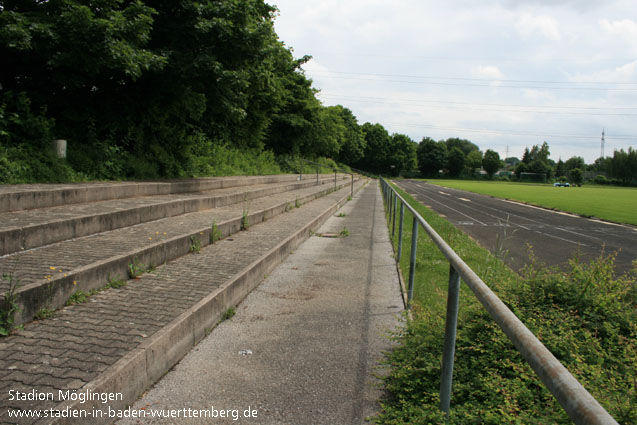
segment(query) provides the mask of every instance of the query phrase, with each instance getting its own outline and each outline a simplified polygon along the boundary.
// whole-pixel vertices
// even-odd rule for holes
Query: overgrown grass
[[[492,289],[617,420],[626,424],[637,422],[636,382],[637,370],[637,328],[635,274],[616,277],[613,272],[614,255],[602,255],[588,265],[573,259],[569,272],[562,272],[534,262],[519,276],[457,229],[398,189],[441,236]],[[563,410],[467,287],[463,283],[461,291],[450,424],[527,424],[572,423]],[[420,228],[419,232],[413,317],[394,337],[398,344],[386,359],[392,370],[384,383],[391,396],[383,403],[383,412],[374,419],[379,424],[413,424],[446,423],[438,408],[449,264]],[[401,268],[407,279],[411,239],[407,235],[403,240]],[[406,210],[404,234],[411,235],[412,216]],[[394,243],[396,247],[399,226],[397,222]]]
[[[452,180],[427,180],[428,182],[447,187],[454,188],[501,198],[514,200],[544,207],[591,217],[595,217],[613,222],[637,225],[637,188],[630,188],[599,186],[590,186],[562,188],[549,185],[507,182],[496,182]]]

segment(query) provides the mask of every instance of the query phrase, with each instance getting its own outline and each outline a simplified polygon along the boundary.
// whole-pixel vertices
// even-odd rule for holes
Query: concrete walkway
[[[290,256],[256,289],[239,305],[234,317],[221,323],[131,408],[147,416],[143,419],[128,419],[118,422],[124,424],[169,423],[323,424],[359,424],[379,409],[378,400],[382,394],[375,376],[383,371],[378,367],[383,351],[391,347],[386,333],[399,325],[403,306],[395,264],[384,217],[380,190],[375,182],[361,191]],[[339,233],[346,228],[350,236],[334,238],[325,236]],[[169,419],[150,419],[151,414],[174,415]]]
[[[61,423],[113,423],[117,416],[110,416],[124,409],[176,364],[219,320],[228,308],[236,305],[293,250],[309,237],[310,231],[317,228],[336,212],[339,206],[347,203],[350,187],[335,191],[322,185],[317,188],[328,193],[316,200],[317,192],[308,197],[297,191],[250,200],[248,217],[251,225],[247,231],[238,231],[243,205],[236,205],[235,218],[227,222],[237,232],[215,243],[201,246],[199,253],[188,254],[162,264],[153,271],[127,281],[125,286],[102,291],[83,302],[62,308],[49,318],[28,323],[21,329],[0,340],[0,423],[40,424]],[[210,212],[208,223],[196,237],[207,242],[211,219],[219,216],[223,207]],[[106,246],[97,242],[86,246],[87,250],[78,257],[94,252],[107,251]],[[355,192],[365,183],[355,182]],[[41,253],[48,247],[33,250]],[[221,232],[225,225],[219,220]],[[190,214],[180,219],[186,222]],[[58,257],[69,254],[61,251]],[[262,208],[267,201],[270,207]]]

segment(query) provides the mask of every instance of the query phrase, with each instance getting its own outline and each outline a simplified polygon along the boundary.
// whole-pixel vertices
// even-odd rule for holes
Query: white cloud
[[[558,41],[562,38],[558,23],[553,17],[542,15],[535,16],[528,14],[523,14],[519,19],[516,25],[519,32],[523,37],[528,38],[539,33],[543,36],[551,40]]]
[[[637,37],[637,23],[631,20],[627,19],[612,21],[612,22],[606,19],[600,20],[600,25],[603,30],[613,35],[616,35],[630,37]]]
[[[490,65],[492,66],[480,66],[472,69],[472,75],[479,78],[493,79],[496,80],[505,78],[503,74],[497,66]]]
[[[597,82],[618,83],[635,83],[637,80],[637,60],[611,69],[597,71],[589,74],[578,74],[570,78],[571,81],[578,82],[588,82],[593,83]]]

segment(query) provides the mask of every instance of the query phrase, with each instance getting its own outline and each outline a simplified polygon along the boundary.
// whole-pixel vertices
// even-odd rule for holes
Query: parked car
[[[552,185],[555,187],[570,187],[570,184],[567,182],[556,182]]]

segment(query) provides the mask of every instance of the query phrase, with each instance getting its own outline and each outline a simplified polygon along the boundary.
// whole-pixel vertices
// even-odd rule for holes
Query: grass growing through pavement
[[[637,225],[637,188],[630,188],[599,186],[570,187],[566,188],[549,185],[493,181],[489,182],[479,181],[445,180],[432,179],[427,181],[434,184],[507,199],[514,200],[539,206],[620,223]]]
[[[496,293],[611,414],[621,423],[637,423],[637,397],[635,377],[637,373],[637,327],[635,274],[617,277],[613,273],[614,255],[602,255],[595,261],[585,265],[573,259],[570,271],[565,272],[545,267],[534,262],[519,276],[457,229],[399,189],[399,193],[408,200],[439,234]],[[462,283],[461,290],[450,424],[509,424],[572,423],[566,414],[466,286]],[[386,357],[391,370],[384,383],[391,396],[383,402],[383,412],[374,419],[379,424],[413,424],[446,423],[438,409],[440,378],[449,265],[420,227],[419,231],[413,319],[394,336],[398,346]],[[404,276],[408,278],[410,236],[404,236],[400,265]],[[411,235],[412,215],[406,211],[404,235]],[[396,247],[399,226],[397,222],[393,243]]]

